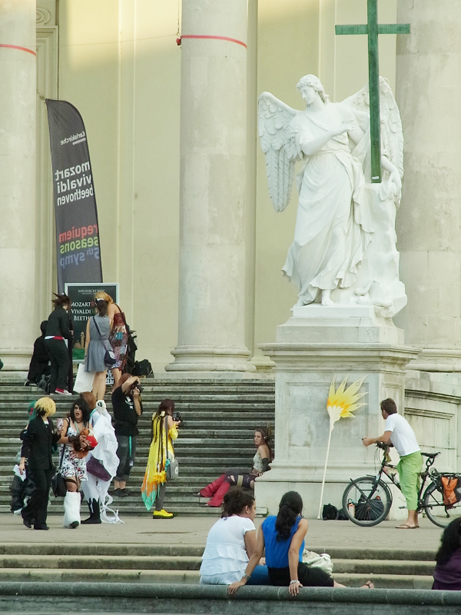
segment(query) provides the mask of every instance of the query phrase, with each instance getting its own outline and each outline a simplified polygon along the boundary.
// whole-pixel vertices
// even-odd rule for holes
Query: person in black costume
[[[42,321],[40,328],[42,334],[35,340],[33,352],[29,367],[29,370],[26,382],[23,384],[26,386],[33,384],[40,386],[44,377],[50,374],[50,366],[49,368],[50,355],[46,346],[45,341],[47,321]]]
[[[35,405],[37,416],[30,421],[27,429],[23,434],[23,442],[19,470],[22,475],[27,460],[29,469],[32,474],[36,488],[26,506],[21,513],[24,525],[28,528],[32,527],[37,530],[49,530],[46,523],[48,499],[53,470],[52,453],[52,447],[60,438],[50,417],[56,412],[56,405],[53,399],[44,396],[38,400]]]
[[[57,299],[53,299],[54,309],[48,318],[45,339],[45,343],[51,357],[51,370],[50,393],[66,394],[70,394],[66,388],[68,381],[69,366],[70,362],[69,351],[63,339],[68,339],[71,346],[71,341],[72,335],[70,327],[70,319],[69,312],[71,301],[69,297],[65,294],[59,295],[55,295]]]

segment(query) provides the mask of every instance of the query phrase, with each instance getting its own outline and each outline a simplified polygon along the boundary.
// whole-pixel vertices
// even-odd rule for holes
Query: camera
[[[174,421],[181,423],[183,423],[183,421],[181,415],[178,411],[175,411],[172,417]]]
[[[137,388],[138,389],[140,394],[142,394],[143,390],[143,389],[140,383],[138,382],[136,382],[131,385],[131,389],[132,391]]]

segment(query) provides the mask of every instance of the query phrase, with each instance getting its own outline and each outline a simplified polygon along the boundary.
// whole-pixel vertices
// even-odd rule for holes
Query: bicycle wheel
[[[461,501],[447,507],[443,501],[443,494],[442,487],[433,482],[427,487],[423,497],[423,508],[431,522],[440,527],[445,527],[452,521],[457,518],[461,517]]]
[[[342,504],[345,512],[349,519],[354,523],[363,527],[370,527],[378,524],[385,519],[389,512],[392,502],[392,496],[390,491],[384,482],[373,477],[368,476],[359,478],[352,481],[346,488],[343,494]]]

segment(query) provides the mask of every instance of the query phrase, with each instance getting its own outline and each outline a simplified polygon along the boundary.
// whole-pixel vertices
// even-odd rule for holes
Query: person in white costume
[[[112,523],[120,522],[118,514],[109,508],[113,500],[108,491],[111,481],[115,475],[119,461],[117,455],[117,441],[109,413],[103,400],[96,402],[95,397],[92,393],[86,392],[82,394],[92,410],[89,421],[98,444],[89,454],[86,459],[87,465],[87,481],[82,484],[82,489],[89,508],[90,516],[80,523],[85,524],[100,524],[101,522]],[[97,476],[92,471],[92,466],[96,466]]]

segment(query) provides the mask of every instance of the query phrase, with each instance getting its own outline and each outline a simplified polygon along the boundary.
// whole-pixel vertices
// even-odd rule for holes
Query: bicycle
[[[377,525],[386,518],[392,505],[393,498],[388,485],[382,479],[383,473],[401,492],[401,488],[396,476],[395,467],[389,463],[389,458],[388,454],[389,446],[378,443],[377,447],[384,450],[380,469],[374,477],[370,475],[351,480],[343,494],[342,504],[347,517],[354,523],[363,527],[369,527]],[[461,500],[450,505],[444,504],[444,490],[441,477],[457,478],[461,487],[461,475],[454,473],[441,473],[433,466],[435,459],[440,453],[422,453],[422,457],[426,457],[426,467],[421,473],[421,483],[418,495],[417,513],[424,512],[432,523],[440,527],[445,527],[454,519],[461,516]],[[425,487],[429,478],[429,484]]]

